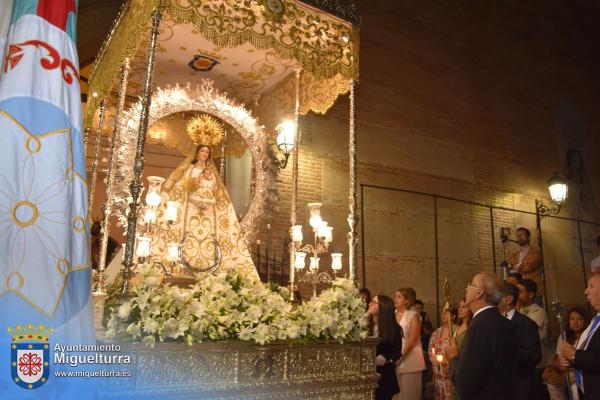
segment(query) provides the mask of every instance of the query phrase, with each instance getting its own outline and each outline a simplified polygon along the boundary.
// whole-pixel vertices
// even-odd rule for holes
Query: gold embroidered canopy
[[[358,60],[359,36],[358,19],[352,8],[344,8],[339,1],[313,0],[309,1],[284,0],[130,0],[124,4],[112,30],[98,56],[90,77],[88,93],[98,93],[97,97],[90,98],[85,122],[89,126],[100,99],[104,98],[114,88],[120,66],[128,57],[132,62],[127,95],[141,96],[145,69],[145,57],[152,10],[159,10],[163,16],[159,30],[154,86],[163,87],[207,78],[215,81],[215,86],[240,102],[250,105],[273,103],[273,98],[281,99],[282,94],[290,96],[289,103],[293,103],[294,91],[286,89],[292,87],[296,68],[302,68],[300,102],[300,113],[305,114],[309,111],[325,113],[340,94],[348,93],[351,79],[358,79]]]

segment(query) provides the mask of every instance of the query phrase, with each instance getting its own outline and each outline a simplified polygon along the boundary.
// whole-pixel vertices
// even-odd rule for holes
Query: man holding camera
[[[542,296],[545,295],[542,274],[542,268],[541,257],[539,249],[530,245],[531,233],[527,228],[519,227],[516,233],[516,242],[519,246],[519,251],[510,254],[509,260],[513,271],[522,273],[523,278],[533,280],[537,286],[537,296],[534,301],[540,306],[542,302]]]

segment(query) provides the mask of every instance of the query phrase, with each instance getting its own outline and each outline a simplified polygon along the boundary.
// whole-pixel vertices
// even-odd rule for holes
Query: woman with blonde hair
[[[396,320],[401,327],[404,333],[404,337],[400,362],[398,364],[396,371],[400,392],[398,400],[410,400],[421,399],[422,389],[421,381],[422,377],[422,373],[425,368],[425,363],[421,341],[421,321],[418,312],[412,309],[416,299],[413,288],[402,288],[397,290],[395,294],[396,312]]]
[[[469,324],[473,316],[472,312],[466,304],[466,299],[462,298],[459,303],[458,312],[458,325],[454,333],[454,339],[456,343],[459,350],[460,350]]]

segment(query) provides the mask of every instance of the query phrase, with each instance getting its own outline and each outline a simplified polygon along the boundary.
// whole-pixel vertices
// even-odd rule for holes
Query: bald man
[[[596,273],[590,277],[585,293],[588,302],[597,313],[581,336],[575,347],[563,341],[559,346],[559,354],[564,366],[571,365],[575,370],[576,384],[579,392],[584,395],[580,399],[590,400],[600,399],[600,273]]]
[[[504,400],[514,398],[516,394],[518,355],[519,346],[517,332],[508,319],[501,315],[497,307],[504,295],[503,283],[496,275],[490,272],[481,272],[473,277],[466,289],[466,304],[473,313],[473,318],[467,330],[466,335],[459,354],[455,343],[451,343],[446,350],[446,358],[449,362],[451,379],[461,400]]]

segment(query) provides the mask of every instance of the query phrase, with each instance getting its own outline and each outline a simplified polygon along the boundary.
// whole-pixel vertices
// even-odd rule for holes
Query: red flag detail
[[[22,48],[18,45],[9,45],[7,53],[5,57],[4,74],[10,69],[8,68],[13,69],[19,62],[23,56]]]
[[[66,27],[68,16],[70,12],[77,13],[75,0],[66,0],[62,1],[50,0],[39,0],[37,10],[37,15],[66,32]]]

